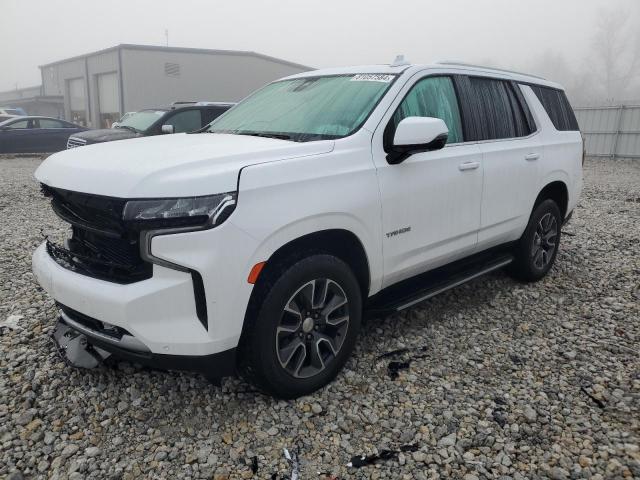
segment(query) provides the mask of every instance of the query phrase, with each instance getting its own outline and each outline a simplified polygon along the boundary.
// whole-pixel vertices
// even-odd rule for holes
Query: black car
[[[59,119],[40,116],[17,116],[0,123],[0,153],[46,153],[64,150],[69,136],[87,130],[87,128]]]
[[[175,104],[168,108],[148,109],[139,111],[127,117],[111,129],[90,130],[70,137],[67,143],[67,148],[73,148],[90,144],[168,133],[185,133],[199,130],[208,124],[231,107],[233,103],[203,102],[185,102]]]

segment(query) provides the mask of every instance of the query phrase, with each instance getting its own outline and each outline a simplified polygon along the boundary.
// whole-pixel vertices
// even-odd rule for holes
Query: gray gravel
[[[219,389],[196,375],[145,370],[125,363],[92,371],[69,369],[56,356],[46,336],[57,316],[53,303],[36,285],[30,270],[30,255],[42,238],[40,230],[61,229],[32,177],[38,159],[0,160],[0,323],[7,323],[0,338],[0,477],[13,478],[285,478],[292,470],[282,451],[298,452],[301,478],[379,478],[426,479],[450,477],[471,480],[485,478],[619,479],[640,477],[640,290],[640,162],[589,161],[585,167],[586,187],[579,210],[566,228],[557,265],[550,276],[536,285],[519,285],[500,272],[461,287],[400,315],[368,322],[354,356],[338,379],[322,391],[297,401],[277,401],[253,392],[241,379],[227,379]],[[374,454],[415,444],[387,460],[357,469],[346,467],[352,456]],[[409,362],[396,380],[388,378],[389,361]],[[403,348],[411,350],[378,360],[381,353]],[[255,477],[251,470],[254,455],[259,469]]]

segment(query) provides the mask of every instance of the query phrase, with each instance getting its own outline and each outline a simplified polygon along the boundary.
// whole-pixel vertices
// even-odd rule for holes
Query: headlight
[[[123,213],[123,221],[138,223],[146,229],[151,228],[199,227],[210,228],[222,223],[232,213],[236,203],[236,192],[231,192],[209,196],[139,200],[131,200],[126,203]]]

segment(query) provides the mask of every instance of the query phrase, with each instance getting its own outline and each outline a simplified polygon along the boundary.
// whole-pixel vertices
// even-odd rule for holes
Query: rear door
[[[478,251],[497,245],[514,240],[520,237],[528,221],[532,203],[537,194],[540,161],[544,153],[535,123],[518,85],[506,79],[476,76],[464,78],[460,83],[474,106],[474,130],[473,134],[477,140],[482,153],[484,173],[480,227],[478,235]]]
[[[39,152],[55,152],[60,151],[66,148],[66,144],[69,136],[77,130],[68,127],[65,122],[55,119],[50,119],[42,118],[37,120],[37,130],[34,130],[34,145],[37,147]]]

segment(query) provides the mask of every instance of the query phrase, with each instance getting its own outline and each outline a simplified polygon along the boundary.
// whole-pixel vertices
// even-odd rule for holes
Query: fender
[[[316,215],[283,225],[262,241],[247,264],[245,270],[250,271],[254,264],[269,260],[276,251],[290,242],[310,234],[325,230],[345,230],[355,235],[362,245],[369,265],[370,285],[369,291],[371,296],[382,288],[382,269],[381,254],[377,248],[378,243],[371,235],[370,230],[356,217],[347,213],[335,212],[321,215]]]

